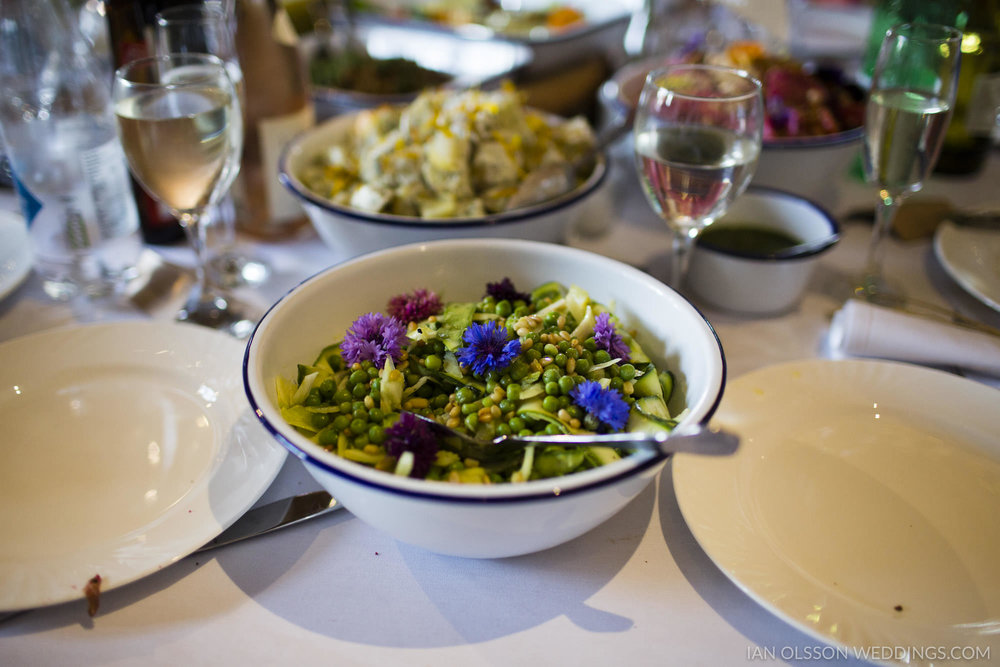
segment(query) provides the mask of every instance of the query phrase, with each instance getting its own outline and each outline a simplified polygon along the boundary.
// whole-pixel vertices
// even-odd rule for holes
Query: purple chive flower
[[[429,425],[420,420],[410,413],[404,411],[393,425],[385,429],[386,440],[385,447],[387,452],[398,459],[406,451],[413,452],[414,462],[409,477],[424,478],[428,473],[435,459],[439,447],[438,442]]]
[[[443,307],[438,295],[432,291],[424,289],[416,289],[413,293],[397,295],[390,300],[387,307],[387,312],[404,323],[420,321],[432,315],[436,315],[442,312]]]
[[[517,291],[509,277],[504,277],[499,283],[487,283],[487,295],[494,297],[498,301],[507,300],[512,303],[517,300],[522,300],[528,303],[532,297],[528,294]]]
[[[497,325],[496,321],[490,320],[484,324],[474,323],[469,326],[463,334],[463,340],[467,345],[458,350],[457,355],[459,362],[470,368],[473,374],[482,377],[486,375],[488,371],[503,368],[510,364],[520,353],[520,343],[519,339],[507,340],[507,330]]]
[[[605,350],[610,354],[612,358],[619,358],[624,362],[630,361],[629,348],[617,332],[608,312],[601,312],[596,317],[594,331],[594,339],[597,347]]]
[[[349,365],[368,360],[373,362],[375,366],[381,368],[390,356],[395,362],[400,359],[402,346],[406,339],[405,326],[396,318],[372,312],[363,315],[356,319],[348,330],[341,345],[341,352],[344,359]]]
[[[610,389],[604,389],[597,381],[584,381],[572,389],[569,394],[574,403],[598,420],[602,424],[606,424],[612,431],[619,431],[625,427],[629,416],[630,409],[628,405],[617,391]]]

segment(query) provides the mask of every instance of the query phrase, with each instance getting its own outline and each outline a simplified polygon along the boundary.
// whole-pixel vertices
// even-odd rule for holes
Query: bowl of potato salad
[[[524,106],[520,92],[506,85],[494,90],[428,90],[406,106],[384,106],[334,117],[296,138],[285,150],[279,168],[279,179],[299,199],[322,240],[343,259],[401,244],[447,238],[496,237],[555,242],[562,241],[570,224],[605,214],[601,193],[608,163],[600,153],[579,171],[574,186],[550,199],[524,191],[539,186],[532,174],[556,165],[582,162],[595,145],[595,134],[585,117],[561,118]],[[514,202],[536,199],[539,203],[517,206]]]

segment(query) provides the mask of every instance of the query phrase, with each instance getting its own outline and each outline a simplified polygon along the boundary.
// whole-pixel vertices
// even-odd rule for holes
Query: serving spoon
[[[561,435],[501,436],[488,441],[480,440],[442,424],[431,418],[414,413],[409,413],[426,424],[441,438],[443,446],[465,458],[474,459],[485,465],[506,463],[520,455],[527,447],[552,445],[569,448],[599,446],[650,451],[662,454],[688,453],[712,456],[732,455],[738,449],[739,437],[734,433],[702,425],[698,425],[680,430],[648,433],[642,432],[624,432],[604,434]]]
[[[592,171],[596,157],[615,142],[633,127],[629,119],[604,132],[587,151],[574,160],[543,165],[527,175],[507,203],[507,211],[535,205],[551,200],[575,188],[581,177],[587,175]]]

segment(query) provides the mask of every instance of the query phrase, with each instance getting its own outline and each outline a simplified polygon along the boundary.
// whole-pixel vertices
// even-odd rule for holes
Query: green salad
[[[671,430],[676,423],[667,407],[674,383],[672,373],[657,368],[614,314],[579,287],[548,282],[527,293],[519,292],[507,277],[498,283],[487,283],[480,301],[444,303],[433,291],[422,289],[390,298],[384,312],[370,312],[357,317],[340,340],[323,349],[311,363],[299,364],[296,379],[275,378],[278,404],[285,420],[310,439],[339,456],[390,473],[426,479],[462,483],[518,482],[564,475],[610,463],[628,452],[601,446],[578,448],[531,446],[515,462],[489,465],[459,455],[410,412],[423,415],[487,442],[501,435],[518,435]]]

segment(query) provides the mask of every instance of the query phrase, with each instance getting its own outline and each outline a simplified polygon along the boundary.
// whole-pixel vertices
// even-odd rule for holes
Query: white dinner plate
[[[8,341],[0,349],[0,612],[68,601],[82,597],[87,581],[100,574],[102,591],[121,586],[173,563],[208,542],[244,513],[271,484],[286,455],[259,425],[245,399],[241,375],[243,344],[221,333],[193,325],[170,322],[131,321],[56,329]]]
[[[966,650],[1000,656],[1000,412],[1000,391],[944,372],[893,362],[811,360],[777,365],[751,372],[730,383],[713,421],[742,435],[741,448],[733,457],[701,457],[679,454],[672,464],[677,500],[692,533],[705,552],[734,583],[764,607],[806,633],[854,656],[885,662],[930,663]]]
[[[28,232],[23,217],[10,211],[0,210],[0,301],[20,285],[28,275],[32,267],[33,259]]]
[[[964,289],[978,299],[996,310],[1000,311],[1000,231],[956,226],[949,222],[944,222],[935,232],[934,246],[936,256],[948,275]]]

